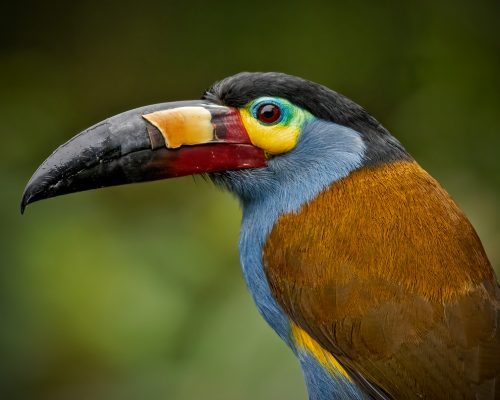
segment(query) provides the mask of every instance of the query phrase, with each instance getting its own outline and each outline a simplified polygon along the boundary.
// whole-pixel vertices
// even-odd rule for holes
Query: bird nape
[[[301,363],[310,399],[414,399],[492,399],[500,397],[499,285],[474,228],[443,188],[416,163],[399,142],[379,122],[353,101],[319,84],[281,73],[241,73],[216,82],[199,100],[158,104],[122,113],[87,129],[57,149],[36,171],[23,193],[21,211],[31,202],[55,196],[101,187],[202,173],[240,198],[243,214],[240,242],[241,267],[249,289],[262,316],[293,351]]]

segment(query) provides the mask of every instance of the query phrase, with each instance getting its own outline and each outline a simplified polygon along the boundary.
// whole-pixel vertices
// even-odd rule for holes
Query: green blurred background
[[[172,100],[198,98],[213,81],[243,70],[279,70],[320,82],[347,95],[364,106],[391,130],[427,170],[440,180],[467,213],[477,229],[494,266],[500,265],[500,173],[499,156],[500,64],[499,1],[341,2],[214,2],[145,1],[13,2],[1,5],[0,44],[0,177],[2,184],[0,219],[1,399],[306,399],[298,362],[257,314],[240,274],[237,249],[240,214],[236,200],[197,177],[92,191],[36,203],[21,218],[18,207],[23,187],[35,169],[53,149],[79,131],[108,116],[137,106]]]

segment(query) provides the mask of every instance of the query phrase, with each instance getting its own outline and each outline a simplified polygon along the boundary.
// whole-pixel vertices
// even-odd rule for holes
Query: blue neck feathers
[[[268,167],[252,170],[229,171],[213,179],[218,183],[225,186],[239,197],[243,208],[243,215],[239,247],[244,278],[260,313],[269,324],[299,357],[311,398],[317,400],[331,398],[332,394],[338,392],[338,386],[333,378],[309,357],[299,353],[290,335],[290,327],[289,318],[273,297],[265,273],[262,260],[262,249],[269,234],[280,215],[296,212],[305,204],[313,200],[323,190],[361,166],[365,149],[365,145],[357,132],[349,128],[321,120],[316,119],[307,123],[303,128],[296,146],[291,152],[268,159]],[[309,386],[319,384],[321,390],[314,390]]]

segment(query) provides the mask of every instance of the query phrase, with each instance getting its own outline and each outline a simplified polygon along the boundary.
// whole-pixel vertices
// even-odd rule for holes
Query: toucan
[[[494,272],[473,226],[440,184],[421,167],[394,136],[358,104],[320,84],[282,73],[243,72],[216,82],[198,100],[162,103],[127,111],[88,128],[59,147],[41,165],[29,181],[22,197],[21,212],[31,202],[69,193],[109,186],[203,173],[239,198],[243,214],[239,246],[243,274],[260,314],[298,357],[311,400],[345,399],[500,399],[500,290]]]

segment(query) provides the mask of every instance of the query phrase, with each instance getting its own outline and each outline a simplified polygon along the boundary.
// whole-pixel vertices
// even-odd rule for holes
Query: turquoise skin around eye
[[[315,119],[309,112],[297,106],[285,99],[281,98],[265,96],[253,100],[244,107],[240,109],[240,114],[245,127],[253,144],[262,149],[268,154],[273,155],[284,153],[291,150],[296,144],[299,136],[306,123]],[[267,104],[271,104],[279,107],[281,111],[281,115],[279,119],[271,124],[260,120],[257,116],[259,108]]]
[[[281,114],[280,118],[272,124],[266,124],[260,121],[259,122],[263,125],[286,125],[292,120],[294,115],[297,110],[303,111],[288,101],[284,99],[275,97],[261,97],[249,103],[247,107],[253,117],[257,119],[257,112],[259,108],[263,105],[268,104],[272,104],[280,108]]]

